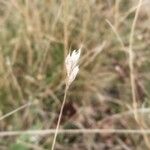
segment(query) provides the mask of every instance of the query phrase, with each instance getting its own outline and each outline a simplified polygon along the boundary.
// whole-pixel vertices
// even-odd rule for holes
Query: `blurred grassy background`
[[[30,102],[31,106],[25,108],[4,119],[0,120],[0,131],[55,128],[64,92],[64,82],[65,78],[64,59],[70,50],[77,49],[82,45],[83,47],[80,62],[80,71],[78,77],[72,85],[69,91],[61,124],[61,127],[66,129],[75,128],[88,128],[92,129],[97,128],[103,129],[110,128],[133,129],[140,128],[134,118],[132,108],[132,95],[130,83],[129,57],[128,53],[129,39],[132,24],[138,0],[39,0],[1,0],[0,3],[0,116],[2,116]],[[150,123],[148,107],[150,106],[150,53],[149,49],[150,45],[150,4],[148,0],[143,0],[136,27],[133,47],[135,60],[134,64],[136,92],[136,98],[139,106],[138,111],[145,128],[149,128]],[[145,135],[121,134],[97,134],[87,135],[89,134],[69,135],[64,134],[58,136],[56,149],[63,150],[69,150],[70,146],[74,150],[103,150],[107,149],[122,150],[127,150],[134,149],[139,150],[143,149],[145,150],[150,148],[148,144],[149,136]],[[39,136],[28,136],[22,135],[20,136],[0,138],[0,150],[24,150],[37,149],[42,150],[49,149],[52,143],[53,135]]]

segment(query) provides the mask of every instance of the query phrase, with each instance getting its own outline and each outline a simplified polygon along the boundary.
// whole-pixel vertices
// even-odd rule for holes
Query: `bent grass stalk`
[[[135,120],[140,123],[139,118],[136,112],[138,106],[136,98],[136,87],[135,82],[134,67],[134,60],[133,45],[133,40],[134,40],[133,38],[136,24],[139,14],[139,13],[142,3],[143,0],[139,0],[138,5],[136,9],[135,15],[134,18],[131,29],[129,43],[129,63],[130,75],[131,89],[132,93],[133,107],[135,111],[134,112]]]
[[[138,5],[136,9],[135,15],[134,18],[131,29],[130,37],[129,42],[129,60],[130,76],[131,87],[132,95],[133,104],[134,116],[136,121],[140,126],[141,130],[143,130],[144,126],[145,126],[141,119],[138,115],[137,111],[138,107],[138,104],[136,98],[136,89],[137,91],[135,82],[134,67],[134,58],[133,47],[133,43],[134,37],[133,39],[136,24],[139,14],[140,10],[143,0],[139,0]],[[149,138],[143,133],[143,136],[145,140],[146,144],[150,150]]]

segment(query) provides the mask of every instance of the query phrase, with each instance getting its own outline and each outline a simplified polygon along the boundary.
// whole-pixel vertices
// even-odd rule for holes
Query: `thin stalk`
[[[105,133],[110,134],[141,134],[150,135],[150,129],[113,129],[109,128],[107,129],[60,129],[58,130],[58,134],[107,134]],[[56,129],[44,129],[42,130],[35,130],[19,131],[1,131],[0,134],[0,138],[5,137],[15,136],[22,135],[40,135],[38,136],[45,135],[54,134],[56,133]]]
[[[6,118],[19,111],[31,105],[30,101],[29,103],[25,104],[26,105],[21,106],[18,108],[0,117],[0,121]]]
[[[143,130],[144,126],[144,124],[138,115],[137,111],[138,105],[136,98],[136,86],[135,82],[134,67],[134,58],[133,47],[133,43],[134,37],[133,39],[136,24],[139,14],[139,13],[143,0],[139,0],[139,2],[136,10],[135,15],[132,26],[130,35],[129,48],[129,60],[130,76],[131,88],[132,94],[133,106],[135,119],[140,126],[141,130]],[[149,140],[147,136],[146,137],[145,133],[143,133],[143,136],[148,147],[149,149],[150,147]]]
[[[133,107],[135,111],[134,112],[135,119],[138,123],[139,121],[139,120],[138,116],[136,112],[138,106],[136,98],[136,87],[135,82],[134,67],[134,58],[133,47],[133,43],[134,37],[133,39],[136,24],[138,17],[142,2],[142,0],[139,0],[139,2],[136,10],[135,15],[131,29],[130,37],[129,42],[129,61],[130,75],[131,89],[132,93]]]
[[[62,115],[65,104],[66,100],[67,93],[69,86],[66,84],[64,96],[63,101],[61,106],[61,110],[60,111],[58,120],[55,133],[54,136],[54,137],[51,150],[54,150],[55,145],[56,141],[56,140],[58,133],[59,128]]]

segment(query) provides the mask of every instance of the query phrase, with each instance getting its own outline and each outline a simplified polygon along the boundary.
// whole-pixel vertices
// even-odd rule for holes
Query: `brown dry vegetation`
[[[1,0],[0,3],[0,117],[0,131],[11,131],[55,129],[64,93],[64,82],[65,78],[64,59],[70,50],[77,49],[82,45],[82,55],[80,61],[80,71],[78,76],[75,81],[71,86],[67,95],[67,102],[63,114],[60,128],[67,129],[102,129],[149,129],[150,123],[149,118],[150,94],[150,53],[149,49],[150,45],[150,5],[149,0],[143,0],[135,26],[135,30],[133,36],[133,43],[130,42],[131,30],[135,16],[138,0]],[[55,149],[62,150],[105,150],[109,149],[114,150],[145,150],[150,149],[149,142],[150,138],[148,134],[142,134],[124,133],[120,134],[116,133],[99,133],[59,134],[56,141]],[[7,137],[0,137],[0,150],[47,150],[51,148],[53,138],[54,134],[40,135],[28,135],[22,134],[15,136],[9,136],[9,132]],[[130,77],[131,73],[130,62],[133,66],[134,84],[134,89],[132,90]],[[132,48],[134,56],[133,59],[129,52],[129,47],[132,43]],[[17,110],[12,115],[4,116],[13,110]],[[134,91],[137,107],[133,105]],[[24,105],[26,106],[20,110],[16,109]],[[133,109],[136,109],[137,119]]]

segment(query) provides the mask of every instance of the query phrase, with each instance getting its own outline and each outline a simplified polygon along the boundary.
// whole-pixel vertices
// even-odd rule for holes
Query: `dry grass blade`
[[[0,121],[8,117],[21,110],[25,108],[30,106],[32,103],[28,102],[30,103],[25,104],[22,106],[21,106],[18,108],[0,117]]]
[[[150,130],[149,129],[145,130],[137,129],[59,129],[57,132],[57,134],[98,134],[96,133],[100,134],[104,134],[105,133],[110,134],[114,133],[115,134],[145,134],[149,135],[150,134]],[[19,131],[1,131],[0,133],[0,137],[12,136],[16,136],[24,134],[27,135],[44,135],[55,134],[56,132],[56,130],[54,129],[45,129],[43,130],[35,130]]]
[[[135,82],[134,67],[134,55],[133,48],[133,44],[134,36],[133,38],[134,34],[135,28],[138,17],[142,2],[142,0],[139,0],[139,3],[137,8],[136,11],[132,26],[130,35],[129,44],[129,64],[130,72],[131,88],[132,92],[133,108],[136,110],[137,109],[138,105],[136,99],[136,89]],[[136,111],[135,112],[135,118],[138,122],[138,117],[136,113]]]

